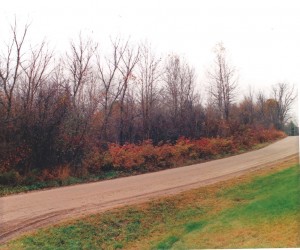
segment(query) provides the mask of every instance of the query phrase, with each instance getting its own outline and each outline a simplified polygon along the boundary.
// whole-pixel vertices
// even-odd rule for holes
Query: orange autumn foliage
[[[157,146],[153,145],[151,140],[147,140],[140,144],[132,144],[126,143],[125,145],[111,144],[110,143],[108,151],[104,153],[106,159],[105,164],[109,164],[113,169],[122,170],[142,170],[151,171],[156,169],[167,168],[174,166],[183,164],[189,160],[206,160],[218,155],[223,155],[235,153],[240,150],[250,148],[256,144],[271,141],[286,136],[283,132],[272,129],[268,130],[264,129],[248,129],[242,134],[233,136],[226,138],[203,138],[196,140],[191,140],[187,138],[181,137],[173,144],[167,143]]]

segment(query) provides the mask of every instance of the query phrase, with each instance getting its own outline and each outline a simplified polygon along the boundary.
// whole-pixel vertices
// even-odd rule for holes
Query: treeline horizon
[[[117,38],[110,41],[110,51],[103,51],[96,41],[80,36],[77,42],[71,40],[69,50],[59,58],[42,41],[39,45],[24,47],[30,28],[27,24],[19,31],[16,21],[11,27],[11,39],[2,47],[0,59],[0,170],[5,171],[15,167],[22,168],[24,172],[37,168],[53,168],[61,164],[70,164],[75,168],[80,167],[83,159],[95,148],[100,151],[107,151],[109,142],[122,145],[128,143],[140,143],[150,139],[154,145],[175,142],[180,137],[195,139],[217,137],[229,137],[250,129],[272,129],[283,130],[289,118],[289,112],[295,97],[294,88],[287,83],[274,83],[268,96],[264,91],[255,92],[251,90],[238,102],[238,75],[233,66],[228,62],[224,45],[220,43],[216,45],[215,59],[207,73],[207,80],[205,84],[197,81],[195,68],[182,57],[175,53],[159,58],[148,43],[133,44],[128,40]],[[205,92],[208,97],[205,102],[200,98]]]

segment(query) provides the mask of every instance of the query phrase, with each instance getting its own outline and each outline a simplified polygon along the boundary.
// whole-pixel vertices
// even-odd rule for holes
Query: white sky
[[[80,31],[92,37],[101,44],[109,41],[109,36],[113,37],[118,35],[126,38],[130,36],[133,41],[149,40],[157,52],[167,53],[174,52],[184,56],[194,66],[199,77],[199,81],[205,81],[205,73],[212,63],[213,59],[213,49],[216,43],[223,41],[232,64],[237,68],[239,75],[240,92],[246,91],[250,84],[257,90],[261,89],[266,90],[273,84],[282,81],[298,86],[300,77],[300,0],[286,0],[282,1],[270,0],[197,0],[169,0],[86,0],[82,1],[76,0],[2,0],[0,12],[0,29],[1,39],[7,32],[9,23],[13,22],[15,14],[19,25],[31,22],[29,38],[34,44],[46,38],[56,50],[64,50],[72,38],[76,38]]]

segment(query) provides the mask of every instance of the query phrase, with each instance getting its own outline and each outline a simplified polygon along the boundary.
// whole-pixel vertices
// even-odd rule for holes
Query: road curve
[[[46,225],[53,224],[66,219],[106,210],[116,207],[148,200],[156,197],[180,192],[192,188],[202,186],[243,174],[244,172],[268,165],[285,159],[298,154],[299,150],[298,137],[288,137],[261,149],[226,158],[198,164],[156,172],[104,181],[77,185],[27,193],[18,194],[0,198],[0,244],[20,234]]]

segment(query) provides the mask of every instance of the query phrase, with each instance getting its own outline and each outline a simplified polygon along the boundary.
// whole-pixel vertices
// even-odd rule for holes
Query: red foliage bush
[[[233,140],[230,138],[216,138],[212,139],[211,140],[209,146],[210,146],[215,154],[227,154],[235,152],[235,146]]]
[[[88,172],[90,172],[97,173],[108,169],[111,164],[111,157],[109,153],[105,152],[104,152],[97,147],[95,146],[93,146],[86,155],[82,163],[82,168]]]
[[[83,167],[89,171],[87,172],[94,172],[104,171],[109,169],[113,169],[125,171],[131,171],[135,170],[142,171],[151,171],[164,168],[163,169],[183,164],[189,160],[210,159],[217,155],[231,154],[237,152],[242,149],[253,147],[256,144],[271,141],[286,136],[283,132],[272,129],[268,130],[260,128],[254,129],[248,128],[237,132],[234,136],[226,138],[203,138],[196,140],[191,140],[187,138],[181,137],[173,144],[167,143],[154,146],[151,140],[147,140],[140,144],[130,144],[128,143],[122,146],[117,144],[108,144],[108,150],[104,152],[97,147],[92,148],[92,149],[83,162]]]
[[[254,136],[260,144],[261,143],[271,141],[276,139],[281,138],[285,136],[284,132],[280,131],[277,130],[273,128],[274,129],[262,129],[254,131]]]
[[[164,144],[160,146],[155,147],[155,154],[157,157],[157,167],[162,168],[168,168],[174,165],[176,161],[176,151],[173,145],[169,144]]]
[[[49,170],[50,169],[44,169],[38,177],[38,180],[41,181],[58,180],[65,180],[71,176],[71,168],[69,164],[64,164],[58,166],[53,169]]]
[[[133,144],[126,144],[122,146],[120,146],[116,144],[111,144],[109,147],[109,152],[111,156],[111,162],[114,168],[119,169],[125,168],[126,169],[130,169],[134,168],[143,164],[144,162],[141,152],[142,150],[141,146],[140,146]]]
[[[248,149],[259,143],[268,142],[286,136],[283,132],[273,129],[255,128],[244,128],[235,132],[233,136],[225,138],[203,138],[196,140],[192,140],[187,138],[181,137],[174,144],[168,143],[164,143],[154,146],[150,139],[139,144],[126,144],[122,146],[117,144],[109,144],[107,150],[98,145],[93,145],[86,154],[81,166],[81,168],[77,168],[77,174],[81,176],[87,175],[90,173],[100,173],[107,170],[136,171],[143,172],[154,171],[160,169],[164,169],[184,164],[191,160],[204,160],[211,159],[218,155],[231,154],[243,149]],[[37,176],[40,181],[56,179],[65,179],[75,173],[73,168],[68,164],[61,164],[51,169],[46,168]],[[8,154],[6,158],[2,160],[1,164],[3,173],[9,171],[11,166],[17,167],[20,162],[26,161],[29,153],[26,147],[21,147],[13,154]],[[13,173],[7,176],[0,176],[3,180],[15,178],[19,180],[21,177]]]
[[[211,139],[205,138],[204,138],[194,141],[194,143],[196,150],[197,154],[197,158],[206,158],[211,157],[211,156],[216,154],[215,148],[212,148],[210,142],[211,144]]]
[[[144,142],[140,145],[130,144],[126,144],[122,146],[115,144],[109,144],[108,157],[110,163],[114,169],[123,170],[131,170],[139,168],[144,168],[148,170],[153,170],[156,168],[165,168],[171,166],[175,161],[175,157],[176,153],[173,145],[167,144],[155,147],[152,143],[153,142],[149,140]]]
[[[193,154],[195,153],[195,146],[194,142],[186,138],[182,137],[180,137],[177,141],[175,145],[174,144],[175,154],[176,156],[178,161],[179,161],[186,159],[193,158],[197,155]]]

